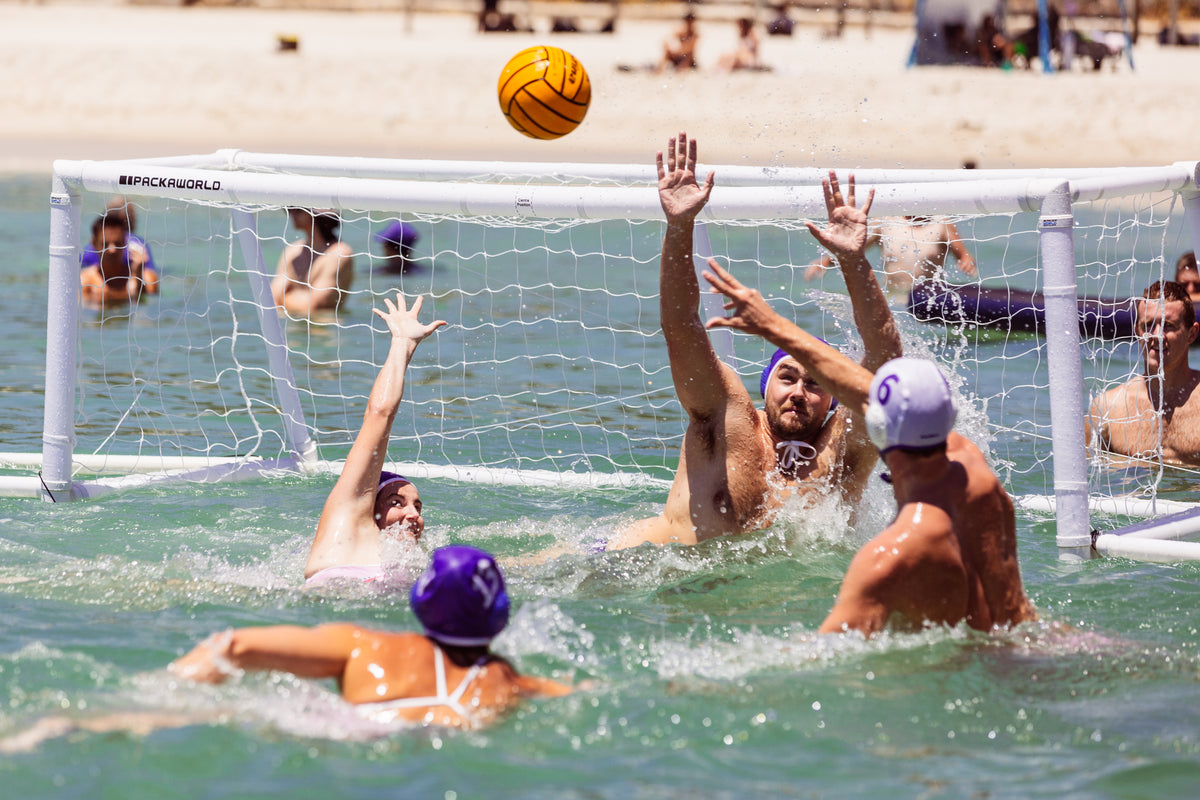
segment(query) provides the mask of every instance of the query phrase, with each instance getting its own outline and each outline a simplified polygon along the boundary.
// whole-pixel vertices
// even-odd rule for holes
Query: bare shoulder
[[[1191,389],[1187,400],[1184,405],[1190,410],[1200,410],[1200,370],[1190,369],[1189,376]]]
[[[952,431],[947,440],[947,456],[954,462],[958,463],[965,471],[969,497],[977,497],[982,494],[1002,495],[1007,499],[1007,493],[981,450],[971,440]]]
[[[860,577],[869,574],[874,582],[880,584],[903,580],[928,563],[930,554],[940,548],[944,539],[953,534],[953,521],[944,509],[934,503],[911,501],[900,508],[894,521],[860,549],[853,560],[852,568],[860,571]]]

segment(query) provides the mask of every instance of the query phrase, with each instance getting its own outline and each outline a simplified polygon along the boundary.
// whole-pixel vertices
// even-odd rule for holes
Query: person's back
[[[286,246],[278,264],[275,277],[272,282],[272,293],[276,303],[290,313],[305,316],[317,311],[337,309],[348,296],[353,278],[353,249],[338,238],[339,220],[331,211],[292,208],[287,212],[293,225],[302,235],[301,239]]]
[[[914,284],[919,281],[939,278],[942,274],[947,256],[952,250],[955,254],[960,270],[968,274],[974,274],[974,264],[962,245],[957,232],[950,224],[939,220],[905,217],[880,219],[877,233],[883,254],[882,267],[885,274],[884,291],[891,297],[906,301]]]
[[[342,674],[342,695],[365,718],[385,723],[399,720],[450,727],[476,727],[509,710],[523,700],[534,696],[562,693],[554,682],[519,674],[507,661],[481,648],[453,648],[440,646],[427,636],[411,632],[391,633],[345,625],[347,634],[355,638],[355,646]]]
[[[872,377],[865,420],[872,440],[883,455],[899,509],[893,522],[858,551],[847,571],[837,602],[820,629],[824,633],[854,630],[870,636],[894,620],[908,626],[965,624],[983,632],[1036,619],[1036,612],[1024,591],[1017,559],[1015,515],[1011,500],[977,446],[951,430],[956,416],[948,385],[932,362],[904,357],[889,362]]]
[[[1015,515],[1011,499],[977,447],[963,436],[951,432],[947,439],[944,463],[935,455],[935,468],[944,470],[939,478],[915,486],[903,497],[897,487],[896,498],[901,507],[898,519],[908,510],[914,514],[928,512],[917,504],[931,506],[945,513],[948,529],[941,529],[929,535],[930,548],[948,547],[947,558],[939,564],[943,574],[962,586],[962,593],[956,597],[951,595],[953,605],[961,606],[961,613],[943,621],[953,624],[964,618],[972,628],[985,630],[1017,623],[1029,618],[1032,610],[1021,586],[1017,555]],[[909,617],[920,621],[923,609],[918,606]]]

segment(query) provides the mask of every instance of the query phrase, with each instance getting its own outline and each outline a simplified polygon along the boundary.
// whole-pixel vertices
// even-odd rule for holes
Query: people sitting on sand
[[[1104,393],[1093,402],[1086,420],[1090,443],[1096,449],[1127,457],[1180,465],[1200,466],[1200,372],[1189,366],[1189,348],[1200,334],[1193,302],[1184,287],[1172,281],[1159,281],[1147,288],[1137,303],[1135,329],[1142,353],[1143,373]]]
[[[995,16],[989,13],[984,15],[976,32],[976,46],[980,64],[985,67],[1010,67],[1013,56],[1013,45],[1011,40],[1002,32],[997,24]]]
[[[881,248],[884,291],[892,303],[902,305],[907,303],[913,287],[919,282],[943,279],[945,261],[948,254],[953,254],[959,270],[968,275],[976,275],[977,271],[973,258],[962,241],[956,226],[951,222],[923,216],[884,217],[870,227],[867,246],[876,245]],[[827,254],[808,267],[804,276],[809,280],[833,264],[833,259]]]
[[[127,305],[138,302],[147,288],[149,278],[144,268],[146,250],[129,245],[128,217],[122,212],[111,209],[95,219],[92,225],[90,246],[96,254],[96,261],[90,266],[84,266],[80,271],[81,299],[88,305],[103,307]],[[154,282],[157,291],[157,278]]]
[[[738,31],[737,45],[734,50],[723,55],[718,62],[718,68],[723,71],[748,70],[760,68],[759,55],[759,38],[754,28],[754,21],[749,18],[741,18],[737,21]]]
[[[290,222],[301,235],[301,239],[287,245],[281,255],[271,287],[275,303],[291,315],[307,318],[317,311],[337,309],[347,296],[353,279],[353,249],[339,238],[340,220],[333,211],[290,208],[288,212]]]
[[[683,17],[681,24],[663,44],[663,57],[658,69],[686,70],[695,69],[697,65],[696,54],[698,42],[700,35],[696,25],[696,15],[690,12]]]
[[[700,288],[693,261],[694,220],[708,202],[716,181],[712,173],[701,185],[696,176],[697,144],[681,132],[657,158],[660,198],[667,221],[660,262],[660,315],[676,394],[689,419],[675,475],[661,515],[638,521],[621,531],[608,547],[615,549],[640,545],[691,544],[720,536],[760,530],[771,525],[777,512],[792,495],[835,495],[851,509],[858,503],[878,456],[859,421],[852,419],[796,360],[777,350],[763,369],[759,387],[766,409],[757,410],[739,374],[718,359],[699,314]],[[874,192],[860,208],[855,205],[854,178],[850,175],[846,199],[833,173],[822,186],[830,221],[823,229],[808,222],[809,232],[838,258],[849,292],[855,324],[864,344],[863,362],[870,371],[901,353],[901,337],[866,256],[867,216]]]
[[[975,444],[952,430],[957,413],[946,378],[932,361],[902,357],[885,363],[873,373],[773,311],[758,291],[746,287],[713,261],[705,279],[729,299],[727,316],[710,318],[707,328],[726,327],[757,335],[783,350],[862,424],[885,464],[899,510],[893,521],[858,551],[846,572],[835,605],[820,627],[822,633],[857,632],[870,637],[892,622],[906,629],[964,624],[979,631],[991,631],[1038,619],[1036,611],[1025,593],[1018,565],[1014,504]]]
[[[386,324],[391,337],[389,352],[368,397],[364,419],[339,476],[324,505],[305,568],[306,588],[337,579],[372,582],[386,577],[383,561],[385,536],[404,543],[417,542],[424,530],[423,506],[418,489],[409,478],[384,470],[390,432],[403,395],[406,370],[419,343],[445,324],[441,319],[425,325],[417,319],[423,303],[420,296],[407,309],[403,294],[397,293],[395,302],[385,297],[386,311],[373,310]]]

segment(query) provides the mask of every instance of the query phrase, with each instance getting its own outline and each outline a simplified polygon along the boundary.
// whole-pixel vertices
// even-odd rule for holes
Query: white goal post
[[[685,424],[673,394],[657,317],[657,260],[663,222],[652,165],[524,164],[298,156],[223,150],[212,154],[137,161],[57,161],[54,167],[49,252],[45,405],[42,452],[0,454],[4,467],[41,469],[37,477],[0,475],[0,492],[63,500],[170,478],[211,482],[246,472],[336,470],[361,420],[367,392],[386,347],[369,311],[391,292],[427,295],[427,314],[452,323],[418,350],[389,456],[410,472],[467,480],[600,486],[669,481]],[[1055,513],[1059,545],[1069,552],[1092,547],[1091,505],[1116,501],[1118,514],[1156,514],[1162,464],[1100,477],[1083,436],[1088,399],[1130,375],[1133,345],[1081,326],[1081,297],[1137,297],[1148,280],[1173,277],[1174,252],[1200,240],[1197,161],[1150,168],[1003,170],[854,170],[861,195],[876,189],[870,216],[954,219],[982,266],[979,282],[1038,293],[1045,312],[1036,336],[1011,329],[980,337],[962,317],[939,322],[905,312],[905,344],[951,363],[972,432],[1029,507]],[[698,226],[697,255],[715,254],[783,310],[850,352],[856,340],[834,275],[809,285],[802,273],[818,252],[802,222],[826,218],[820,182],[828,170],[702,165],[717,172],[717,186]],[[269,286],[279,252],[291,237],[284,212],[291,207],[333,209],[355,251],[356,271],[349,299],[337,313],[298,321],[275,310]],[[80,306],[79,264],[89,216],[111,195],[124,195],[140,214],[141,234],[163,266],[162,295],[116,317]],[[395,277],[382,271],[372,242],[396,218],[422,231],[418,272]],[[765,346],[723,331],[717,351],[754,386]]]

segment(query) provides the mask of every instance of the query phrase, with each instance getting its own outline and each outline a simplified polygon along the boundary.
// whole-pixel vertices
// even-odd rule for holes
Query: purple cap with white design
[[[412,587],[410,594],[411,605],[427,636],[441,643],[453,646],[485,646],[505,628],[509,615],[509,602],[503,577],[493,557],[485,551],[465,545],[452,545],[435,549],[429,566]]]

